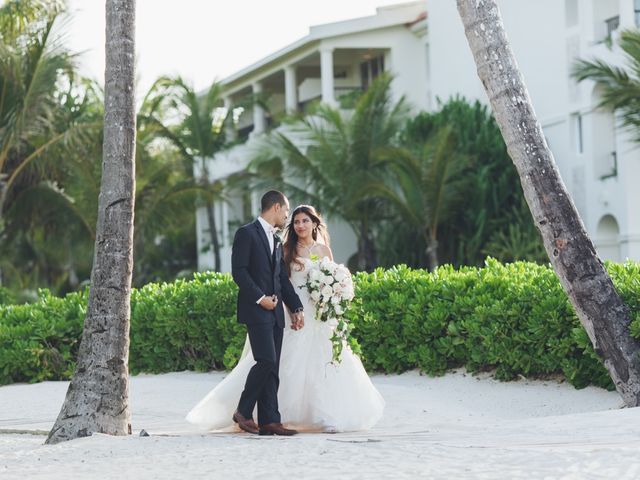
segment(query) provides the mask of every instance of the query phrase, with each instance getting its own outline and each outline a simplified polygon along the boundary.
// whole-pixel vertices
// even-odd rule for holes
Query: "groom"
[[[252,352],[256,363],[250,370],[236,411],[232,419],[246,432],[263,435],[293,435],[298,432],[283,427],[278,409],[279,365],[284,325],[283,299],[293,315],[292,328],[297,329],[304,325],[303,308],[300,300],[289,280],[284,264],[281,242],[275,234],[276,228],[284,228],[289,212],[289,202],[282,192],[273,190],[264,194],[261,200],[261,213],[257,220],[240,228],[235,235],[232,251],[232,275],[239,288],[237,308],[238,323],[246,324]],[[258,426],[251,418],[256,402],[258,409]]]

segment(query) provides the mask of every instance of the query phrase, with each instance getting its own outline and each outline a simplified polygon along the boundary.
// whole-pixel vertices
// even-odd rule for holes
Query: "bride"
[[[280,360],[278,401],[281,414],[285,423],[299,430],[332,432],[361,430],[371,428],[381,418],[385,402],[370,380],[358,356],[346,345],[343,350],[340,363],[332,364],[332,329],[327,323],[315,320],[315,308],[303,286],[306,280],[306,268],[318,258],[327,257],[333,259],[326,227],[321,217],[311,205],[300,205],[293,211],[291,223],[285,228],[284,259],[292,284],[297,290],[305,312],[305,321],[302,328],[293,329],[290,315],[286,314],[286,323]],[[225,378],[188,413],[187,421],[209,430],[225,429],[232,426],[232,417],[249,371],[255,363],[247,340],[240,362]]]

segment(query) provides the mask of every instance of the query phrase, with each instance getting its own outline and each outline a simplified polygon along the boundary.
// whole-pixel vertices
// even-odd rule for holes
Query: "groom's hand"
[[[276,308],[277,304],[277,298],[276,294],[271,296],[266,296],[260,301],[259,305],[263,308],[267,310],[273,310]]]
[[[294,318],[293,326],[294,330],[298,330],[304,327],[304,313],[305,312],[301,311],[294,314]]]

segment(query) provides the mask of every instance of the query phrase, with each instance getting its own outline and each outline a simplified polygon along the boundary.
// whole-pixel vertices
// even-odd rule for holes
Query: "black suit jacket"
[[[275,241],[275,257],[271,254],[267,237],[261,223],[257,220],[252,223],[240,227],[235,235],[232,250],[232,276],[239,289],[237,307],[237,314],[238,322],[249,325],[264,322],[274,322],[283,329],[284,326],[284,316],[283,301],[293,311],[302,307],[300,300],[287,275],[283,257],[283,248],[276,236]],[[274,294],[278,297],[278,303],[276,309],[272,311],[266,310],[256,303],[263,295],[270,296]]]

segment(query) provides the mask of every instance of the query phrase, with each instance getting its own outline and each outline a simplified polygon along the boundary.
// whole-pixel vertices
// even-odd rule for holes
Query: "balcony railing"
[[[618,29],[620,25],[620,18],[619,16],[615,16],[605,20],[606,32],[606,38],[610,40],[612,33]]]

